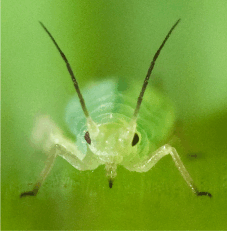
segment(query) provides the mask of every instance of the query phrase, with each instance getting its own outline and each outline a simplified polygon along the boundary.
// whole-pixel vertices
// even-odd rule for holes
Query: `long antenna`
[[[133,115],[133,120],[136,120],[138,115],[141,104],[143,97],[144,94],[150,77],[156,61],[160,53],[160,52],[164,46],[169,37],[174,29],[180,21],[180,18],[173,26],[168,33],[161,45],[155,54],[149,68],[145,79],[143,84],[142,89],[138,98],[137,104]]]
[[[65,61],[67,68],[70,74],[75,88],[81,103],[82,109],[84,113],[86,118],[90,117],[89,116],[89,114],[85,104],[85,102],[81,93],[79,87],[78,83],[75,77],[71,67],[66,57],[62,51],[53,37],[46,27],[45,27],[43,23],[39,21],[39,22],[44,29],[47,33],[55,45],[64,61]]]

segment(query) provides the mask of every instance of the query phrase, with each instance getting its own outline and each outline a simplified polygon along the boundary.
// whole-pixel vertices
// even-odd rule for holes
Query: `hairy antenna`
[[[155,54],[152,61],[147,73],[146,77],[143,84],[142,89],[138,98],[137,104],[133,115],[133,120],[136,120],[138,115],[138,114],[145,91],[150,77],[156,61],[160,53],[160,52],[164,46],[169,37],[174,29],[180,21],[180,18],[173,26],[168,33],[161,45]]]
[[[55,45],[64,61],[66,64],[68,71],[70,74],[75,88],[77,93],[80,100],[81,105],[86,118],[90,117],[89,116],[89,114],[85,104],[85,102],[81,93],[79,87],[78,83],[75,77],[71,67],[66,57],[62,51],[53,37],[46,27],[44,25],[42,22],[39,22],[44,29],[47,33]]]

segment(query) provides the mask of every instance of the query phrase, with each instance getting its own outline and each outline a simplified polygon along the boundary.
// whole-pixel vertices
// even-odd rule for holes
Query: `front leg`
[[[32,191],[29,191],[21,193],[20,197],[31,196],[36,196],[36,193],[37,195],[39,189],[47,176],[52,168],[54,164],[54,162],[58,154],[59,150],[59,149],[58,145],[54,145],[54,147],[50,150],[49,155],[44,168],[40,174],[40,175],[37,181],[34,186]]]
[[[39,189],[52,168],[55,160],[58,155],[66,160],[74,167],[79,170],[92,170],[99,166],[99,163],[91,152],[86,153],[86,155],[82,154],[77,148],[76,144],[69,139],[63,136],[61,131],[48,116],[42,116],[37,119],[32,136],[32,140],[34,144],[48,154],[48,157],[45,166],[33,188],[34,190],[21,193],[20,197],[31,196],[35,196],[38,192]]]
[[[142,163],[134,165],[134,171],[143,172],[147,171],[153,167],[160,159],[166,155],[170,154],[171,155],[176,166],[185,180],[188,185],[197,196],[200,196],[205,195],[211,197],[213,196],[208,192],[199,192],[195,185],[194,184],[192,179],[182,162],[175,148],[171,146],[168,144],[166,144],[158,149],[154,152],[152,153],[151,157]]]

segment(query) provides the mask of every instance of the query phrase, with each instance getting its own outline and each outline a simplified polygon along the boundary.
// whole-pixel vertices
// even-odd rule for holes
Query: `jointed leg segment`
[[[151,157],[149,158],[144,162],[137,165],[137,164],[133,166],[134,167],[128,170],[132,170],[140,172],[144,172],[147,171],[153,167],[160,159],[166,155],[170,154],[171,155],[176,166],[185,180],[188,185],[197,196],[208,195],[206,196],[212,197],[212,195],[208,192],[199,192],[194,184],[192,179],[182,162],[175,148],[170,146],[170,145],[167,144],[161,147],[151,154]]]
[[[191,177],[183,164],[175,148],[168,145],[167,145],[169,149],[169,152],[173,159],[176,166],[180,172],[187,183],[194,193],[198,196],[206,195],[210,197],[212,197],[212,195],[208,192],[199,192],[196,187],[193,183],[193,181]]]
[[[39,189],[47,176],[52,168],[54,164],[54,162],[58,154],[58,151],[59,145],[55,145],[50,151],[49,156],[46,162],[45,166],[40,175],[32,191],[28,191],[28,192],[21,193],[20,197],[29,196],[36,196],[36,193],[37,195]]]
[[[81,152],[77,148],[76,144],[69,139],[64,137],[60,129],[55,125],[53,121],[46,116],[43,116],[38,119],[34,129],[33,136],[33,143],[35,144],[45,152],[48,154],[48,158],[46,162],[45,166],[40,175],[32,191],[24,192],[19,197],[31,196],[35,196],[38,192],[39,189],[52,168],[55,160],[58,155],[68,161],[71,165],[77,169],[82,170],[94,169],[100,164],[95,161],[93,156],[92,156],[87,153],[86,157],[84,158]],[[88,160],[89,156],[93,161],[92,163]]]

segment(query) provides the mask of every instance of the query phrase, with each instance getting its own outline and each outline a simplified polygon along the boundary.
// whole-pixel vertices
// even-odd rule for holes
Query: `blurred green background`
[[[114,229],[186,230],[226,230],[226,175],[226,41],[226,0],[220,0],[114,0],[81,1],[77,0],[2,0],[2,7],[2,175],[1,179],[2,219],[2,229],[7,230]],[[179,154],[199,189],[213,193],[213,199],[193,195],[176,168],[170,156],[165,157],[149,172],[141,174],[128,171],[120,166],[112,191],[109,189],[103,166],[94,171],[80,172],[59,157],[52,171],[37,196],[19,199],[20,192],[31,189],[44,165],[47,156],[31,147],[30,136],[36,114],[49,114],[52,118],[64,131],[66,135],[70,135],[64,121],[65,106],[70,98],[75,92],[67,70],[58,53],[37,21],[42,21],[51,32],[69,59],[79,83],[82,88],[89,82],[109,76],[118,76],[129,81],[133,78],[144,78],[153,55],[171,27],[178,18],[182,19],[162,52],[154,69],[152,83],[159,88],[175,102],[179,135],[183,142],[179,149]]]

